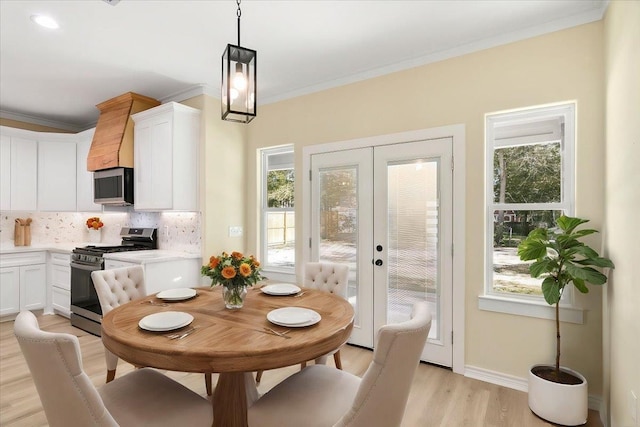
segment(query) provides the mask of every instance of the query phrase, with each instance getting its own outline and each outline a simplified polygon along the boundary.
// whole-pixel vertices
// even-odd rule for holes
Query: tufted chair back
[[[194,392],[157,371],[149,368],[138,369],[96,389],[90,377],[83,371],[82,358],[78,337],[67,333],[54,333],[40,330],[37,319],[30,311],[21,311],[14,321],[14,332],[30,371],[50,427],[85,426],[103,427],[134,426],[174,427],[178,425],[193,426],[211,426],[213,421],[211,403]]]
[[[93,271],[91,275],[101,307],[103,315],[107,314],[112,309],[135,299],[144,298],[147,294],[144,279],[144,268],[140,265],[108,270],[101,270]]]
[[[90,379],[83,370],[78,337],[69,334],[44,332],[40,330],[35,316],[30,311],[23,311],[17,317],[14,324],[14,332],[32,375],[48,421],[51,426],[79,425],[112,426],[118,425],[105,407],[101,398]]]
[[[347,291],[349,267],[344,264],[313,262],[309,262],[305,264],[304,279],[304,286],[336,294],[346,299]]]
[[[147,295],[144,279],[144,268],[140,265],[135,266],[106,270],[97,270],[92,272],[91,276],[101,307],[104,316],[113,309],[132,300],[142,298]],[[118,361],[118,357],[105,348],[105,356],[107,368],[107,377],[106,382],[112,381],[115,377]]]

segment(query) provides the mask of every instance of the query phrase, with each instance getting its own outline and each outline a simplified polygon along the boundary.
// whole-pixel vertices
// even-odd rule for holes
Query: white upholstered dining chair
[[[338,295],[346,299],[347,295],[348,279],[349,269],[348,265],[335,263],[309,262],[305,264],[303,287],[308,288],[315,289]],[[340,348],[315,360],[316,364],[326,364],[328,356],[333,356],[335,364],[338,369],[342,369],[342,365],[340,355]],[[258,371],[256,375],[256,382],[260,383],[263,371]],[[306,365],[306,361],[300,365],[303,369]]]
[[[106,270],[97,270],[92,272],[91,276],[100,304],[103,316],[116,307],[134,300],[143,298],[147,296],[144,273],[144,268],[140,265]],[[115,378],[118,361],[118,357],[105,348],[105,355],[107,367],[107,373],[106,382],[108,383]],[[210,372],[205,375],[205,383],[208,396],[212,395],[212,378]]]
[[[289,377],[262,396],[248,410],[248,426],[271,427],[303,426],[308,427],[389,427],[400,426],[404,413],[414,375],[431,326],[431,315],[425,301],[414,305],[411,319],[402,323],[383,326],[378,332],[377,346],[374,351],[372,362],[362,378],[349,373],[323,365],[312,365]]]
[[[17,317],[14,324],[14,332],[31,373],[43,406],[49,425],[53,427],[62,426],[174,426],[178,425],[201,426],[211,426],[213,419],[211,402],[152,368],[139,369],[108,383],[97,389],[83,369],[79,341],[76,336],[64,333],[53,333],[40,330],[35,314],[24,310]]]

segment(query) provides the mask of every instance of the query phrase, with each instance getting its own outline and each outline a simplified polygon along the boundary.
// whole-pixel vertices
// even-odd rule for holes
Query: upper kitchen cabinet
[[[159,105],[160,102],[152,98],[129,92],[97,105],[100,115],[96,127],[91,146],[87,159],[87,171],[93,171],[121,167],[133,168],[134,164],[133,155],[133,123],[131,115]]]
[[[131,116],[135,123],[134,131],[135,173],[134,196],[136,210],[158,211],[169,210],[198,211],[198,155],[200,135],[200,110],[177,103],[171,102]]]
[[[72,134],[62,134],[40,133],[38,139],[38,185],[37,198],[39,211],[51,211],[72,212],[76,211],[76,171],[77,167],[76,144],[76,136]]]
[[[0,210],[29,211],[35,211],[37,207],[38,148],[37,141],[29,136],[31,132],[12,129],[13,128],[0,127],[1,143],[0,153],[1,157],[0,183]]]
[[[76,173],[77,181],[77,211],[82,212],[102,212],[102,205],[94,203],[93,182],[93,173],[87,170],[87,159],[89,151],[95,131],[95,127],[77,134],[77,169]]]

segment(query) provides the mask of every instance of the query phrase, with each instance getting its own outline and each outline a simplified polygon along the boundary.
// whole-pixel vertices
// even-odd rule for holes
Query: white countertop
[[[163,250],[146,250],[104,254],[105,259],[111,259],[132,262],[143,263],[159,262],[177,259],[197,259],[202,258],[200,254]],[[0,254],[20,253],[40,251],[47,251],[65,253],[70,254],[73,249],[90,245],[99,246],[112,246],[120,244],[120,242],[112,243],[107,243],[103,242],[98,244],[89,242],[68,242],[64,243],[34,243],[30,246],[15,246],[12,244],[4,244],[0,245]]]

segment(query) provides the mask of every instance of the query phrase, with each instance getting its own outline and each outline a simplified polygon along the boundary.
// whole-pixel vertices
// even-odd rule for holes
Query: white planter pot
[[[569,426],[582,425],[586,423],[588,415],[588,387],[586,378],[579,373],[565,367],[561,367],[561,371],[567,372],[583,380],[582,384],[574,385],[569,385],[552,382],[539,377],[533,374],[531,370],[537,367],[546,365],[535,365],[529,370],[528,389],[528,401],[530,409],[539,417],[553,423]]]

